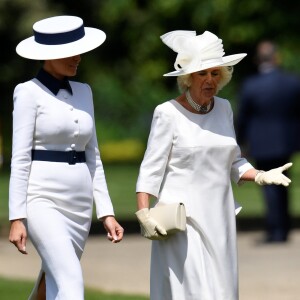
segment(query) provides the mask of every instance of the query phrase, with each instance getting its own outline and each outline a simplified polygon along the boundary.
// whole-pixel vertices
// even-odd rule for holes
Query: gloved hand
[[[256,174],[255,178],[255,182],[260,185],[268,185],[272,184],[288,186],[291,182],[291,180],[283,174],[281,173],[284,171],[288,169],[292,166],[292,163],[288,163],[283,166],[267,171],[260,171]]]
[[[165,229],[160,225],[158,224],[156,220],[151,217],[150,217],[148,208],[143,208],[135,213],[140,224],[141,230],[141,234],[145,237],[151,240],[163,240],[167,238],[167,233]]]

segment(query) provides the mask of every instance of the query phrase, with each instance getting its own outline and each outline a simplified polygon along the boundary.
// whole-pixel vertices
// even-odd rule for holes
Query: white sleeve
[[[93,194],[96,210],[96,214],[98,219],[104,216],[110,215],[114,215],[114,211],[110,196],[108,190],[103,166],[100,155],[95,126],[95,122],[94,120],[93,132],[92,137],[88,143],[85,150],[86,152],[86,161],[92,177],[93,181]],[[92,108],[91,110],[93,114],[93,121],[94,119],[94,114],[92,92],[88,85],[90,95]]]
[[[174,122],[173,117],[168,111],[162,109],[159,105],[154,112],[146,151],[143,160],[141,164],[135,192],[143,192],[148,193],[156,197],[158,196],[160,188],[164,175],[173,141]]]
[[[31,165],[31,154],[37,109],[36,101],[25,84],[20,84],[15,87],[13,98],[14,103],[13,116],[13,131],[12,150],[11,171],[9,189],[9,218],[10,220],[27,217],[26,208],[27,210],[27,192],[28,182]]]

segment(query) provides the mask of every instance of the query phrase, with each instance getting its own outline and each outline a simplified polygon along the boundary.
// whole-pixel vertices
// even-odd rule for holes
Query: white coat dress
[[[14,92],[13,129],[13,147],[11,169],[9,200],[9,220],[24,218],[30,238],[42,260],[42,270],[46,272],[46,287],[47,299],[84,300],[84,287],[80,260],[88,235],[91,223],[93,204],[94,199],[98,219],[107,215],[114,215],[113,207],[108,192],[103,168],[98,147],[94,121],[93,97],[89,85],[70,81],[73,95],[66,90],[60,90],[56,96],[52,93],[35,78],[27,82],[17,85]],[[31,149],[44,150],[75,151],[86,151],[86,163],[79,163],[72,165],[66,163],[31,160]]]
[[[232,110],[228,101],[215,96],[213,109],[208,114],[196,114],[187,110],[176,101],[172,100],[157,106],[154,112],[147,148],[140,169],[136,191],[152,194],[162,203],[181,202],[185,203],[187,214],[187,231],[178,233],[163,241],[152,241],[151,263],[150,300],[238,300],[238,280],[235,206],[231,181],[238,183],[242,174],[253,167],[241,155],[235,136]]]

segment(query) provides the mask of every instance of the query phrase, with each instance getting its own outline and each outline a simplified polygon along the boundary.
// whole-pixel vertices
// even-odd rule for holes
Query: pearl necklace
[[[211,107],[212,101],[210,101],[210,103],[206,105],[200,105],[193,100],[190,94],[189,89],[185,92],[186,98],[189,104],[197,111],[204,114],[208,112],[210,112],[209,111]]]

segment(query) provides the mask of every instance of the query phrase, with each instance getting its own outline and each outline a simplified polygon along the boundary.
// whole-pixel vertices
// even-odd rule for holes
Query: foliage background
[[[226,54],[245,52],[249,54],[236,68],[233,79],[220,95],[227,98],[232,102],[234,111],[237,105],[239,84],[244,77],[254,71],[253,52],[256,43],[262,38],[274,38],[281,47],[283,66],[298,74],[300,59],[297,52],[300,44],[298,31],[299,23],[298,10],[300,3],[289,0],[284,1],[274,0],[150,0],[90,0],[86,1],[58,0],[41,0],[37,1],[15,0],[0,0],[0,35],[2,43],[0,61],[2,69],[0,80],[1,94],[0,119],[0,129],[3,136],[4,164],[8,165],[10,161],[11,145],[11,119],[13,90],[16,84],[31,79],[40,67],[40,62],[23,59],[14,52],[18,42],[32,34],[32,23],[43,18],[63,14],[76,15],[83,18],[85,25],[102,29],[108,35],[105,43],[97,49],[84,55],[76,79],[90,84],[93,87],[99,143],[103,150],[102,159],[109,162],[132,161],[139,162],[143,155],[154,107],[160,103],[176,96],[178,92],[174,78],[166,78],[161,75],[172,70],[176,54],[161,42],[160,35],[173,30],[196,30],[198,35],[207,30],[212,31],[223,39]]]

